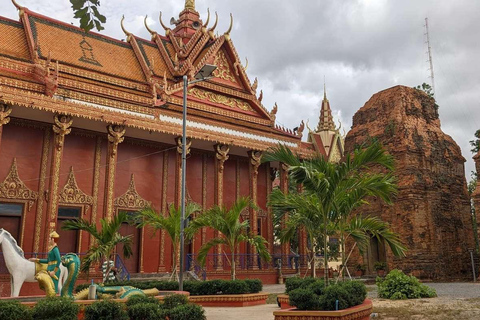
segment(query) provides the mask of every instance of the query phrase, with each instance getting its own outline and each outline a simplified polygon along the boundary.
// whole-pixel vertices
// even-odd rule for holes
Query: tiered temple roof
[[[233,21],[232,16],[230,28],[220,36],[215,36],[218,19],[217,14],[214,23],[210,28],[210,13],[205,23],[201,20],[194,1],[187,0],[172,31],[159,18],[166,34],[162,35],[146,26],[152,39],[142,39],[129,32],[122,22],[121,26],[126,35],[126,41],[117,40],[94,32],[87,33],[75,26],[40,15],[16,4],[20,15],[19,22],[0,16],[0,102],[28,108],[64,114],[156,132],[181,135],[182,76],[186,74],[190,80],[206,64],[217,65],[214,76],[210,81],[193,84],[188,87],[188,135],[196,139],[228,144],[250,149],[263,150],[278,143],[284,143],[303,155],[312,155],[312,150],[304,147],[301,141],[302,132],[288,130],[275,125],[276,106],[270,113],[262,104],[263,92],[257,93],[258,80],[251,83],[230,37]]]

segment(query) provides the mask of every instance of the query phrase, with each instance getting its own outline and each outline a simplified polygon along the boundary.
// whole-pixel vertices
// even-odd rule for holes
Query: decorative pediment
[[[93,197],[86,194],[78,187],[73,171],[73,167],[71,167],[66,183],[59,196],[59,202],[63,204],[71,204],[84,205],[93,206]]]
[[[26,201],[28,205],[29,212],[34,203],[38,198],[38,192],[33,191],[29,189],[19,177],[16,162],[16,158],[14,158],[12,165],[8,174],[6,178],[0,185],[0,198],[4,198],[8,199]]]
[[[233,83],[237,83],[237,79],[236,79],[229,63],[226,55],[224,51],[220,49],[214,59],[214,63],[217,67],[213,73],[213,76]]]
[[[135,185],[134,178],[134,174],[132,174],[128,189],[126,193],[119,197],[114,200],[114,206],[121,208],[132,209],[141,209],[151,205],[151,203],[140,196],[136,190]]]

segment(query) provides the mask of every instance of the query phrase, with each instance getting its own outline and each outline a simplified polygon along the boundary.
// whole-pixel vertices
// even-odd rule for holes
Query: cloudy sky
[[[229,26],[229,12],[234,14],[234,26],[231,36],[240,56],[249,60],[248,74],[251,80],[258,76],[259,87],[264,93],[263,104],[270,110],[276,101],[279,106],[277,122],[289,128],[296,127],[303,120],[309,120],[310,127],[314,127],[318,121],[320,102],[323,96],[323,82],[325,76],[328,95],[335,117],[349,131],[353,115],[374,93],[398,84],[412,86],[430,81],[425,31],[425,18],[428,17],[435,75],[436,95],[443,131],[452,136],[460,146],[466,160],[467,179],[474,168],[469,143],[475,131],[480,128],[480,64],[477,60],[480,55],[480,1],[472,0],[405,0],[401,1],[389,0],[276,0],[196,0],[196,8],[205,20],[208,7],[219,14],[219,32],[223,33]],[[120,20],[123,13],[127,30],[146,39],[150,38],[143,25],[145,15],[149,16],[150,27],[158,32],[162,31],[157,18],[161,10],[166,24],[172,16],[177,18],[184,5],[184,0],[150,0],[146,1],[116,0],[101,0],[101,11],[107,18],[104,34],[120,39],[125,38],[120,28]],[[19,4],[37,12],[65,22],[79,23],[74,19],[69,0],[16,0]],[[0,15],[18,20],[18,14],[9,0],[1,0]]]

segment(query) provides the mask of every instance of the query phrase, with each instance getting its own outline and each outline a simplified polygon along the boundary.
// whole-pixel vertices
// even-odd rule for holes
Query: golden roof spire
[[[326,95],[326,88],[325,75],[324,77],[324,100],[327,100]]]
[[[185,9],[188,9],[195,10],[195,0],[186,0],[185,3]]]
[[[333,118],[329,102],[327,99],[326,94],[326,87],[325,78],[324,80],[324,98],[321,105],[320,115],[318,127],[317,128],[317,132],[324,131],[336,130],[336,127]]]

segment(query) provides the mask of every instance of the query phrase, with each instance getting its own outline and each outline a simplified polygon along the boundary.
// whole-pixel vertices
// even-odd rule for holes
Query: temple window
[[[81,217],[82,207],[66,207],[60,206],[58,209],[57,228],[57,232],[60,236],[60,240],[58,243],[59,251],[63,254],[71,252],[76,253],[78,248],[79,230],[62,230],[61,227],[65,221],[72,220]]]

